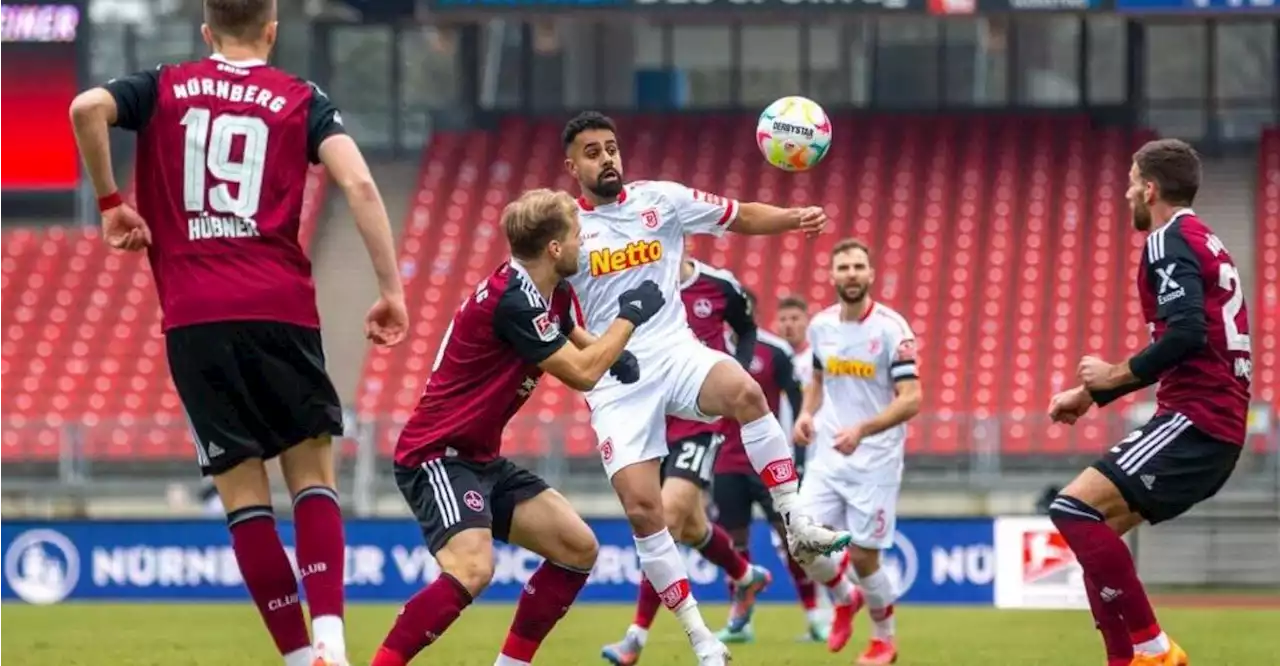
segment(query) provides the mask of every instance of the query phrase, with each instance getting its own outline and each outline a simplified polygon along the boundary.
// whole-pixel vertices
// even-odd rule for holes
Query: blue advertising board
[[[247,598],[223,522],[215,520],[78,521],[4,521],[0,529],[0,547],[3,551],[3,583],[0,598],[42,604],[79,600],[118,601],[215,601]],[[886,567],[902,581],[904,603],[992,604],[995,569],[992,519],[904,519],[899,522],[896,546],[885,554]],[[423,545],[416,524],[409,520],[376,519],[347,521],[346,583],[348,600],[357,601],[401,602],[438,575],[438,566]],[[601,544],[599,559],[581,599],[590,602],[632,602],[641,575],[629,527],[622,519],[589,520]],[[499,544],[496,549],[494,582],[482,599],[495,602],[514,602],[541,559],[525,550]],[[766,601],[782,602],[796,599],[767,527],[759,523],[753,532],[752,558],[775,572],[775,582],[761,597]],[[728,600],[722,573],[695,552],[685,552],[696,597],[714,603]],[[283,521],[279,529],[287,546],[293,546],[293,526]]]
[[[1280,3],[1276,0],[1115,0],[1115,7],[1118,11],[1129,12],[1145,12],[1162,13],[1166,12],[1189,13],[1219,13],[1224,14],[1250,12],[1259,12],[1276,13],[1280,12]]]

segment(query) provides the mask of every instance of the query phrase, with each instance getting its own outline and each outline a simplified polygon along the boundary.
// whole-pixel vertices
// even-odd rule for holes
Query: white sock
[[[331,615],[312,617],[311,624],[312,636],[316,644],[323,644],[327,649],[345,655],[345,644],[344,621],[342,617]]]
[[[874,638],[889,639],[895,634],[895,627],[893,603],[896,599],[897,593],[893,581],[884,569],[880,568],[874,573],[861,579],[861,588],[866,598],[869,613],[873,621],[873,634]]]
[[[312,648],[308,647],[298,649],[283,656],[285,666],[312,666],[314,659],[314,654]]]
[[[1162,631],[1158,636],[1150,640],[1135,645],[1134,649],[1136,653],[1151,655],[1158,655],[1163,654],[1171,648],[1170,642],[1166,634]]]
[[[769,489],[776,510],[784,515],[791,513],[799,486],[799,482],[789,442],[776,417],[771,413],[741,426],[741,436],[745,450],[752,465]]]
[[[530,663],[509,657],[505,655],[500,654],[494,664],[494,666],[530,666]]]
[[[833,603],[837,605],[846,605],[852,602],[854,587],[852,583],[845,574],[845,566],[833,556],[823,556],[815,558],[812,562],[802,565],[811,580],[815,581],[825,586],[831,594]]]
[[[648,629],[632,624],[627,631],[627,635],[635,640],[636,643],[641,647],[643,647],[647,641]]]
[[[816,624],[824,621],[824,613],[819,609],[816,608],[812,609],[806,610],[806,619],[811,624]]]
[[[690,641],[696,646],[714,638],[704,622],[689,586],[687,568],[669,531],[665,529],[647,537],[634,536],[641,567],[645,575],[657,591],[664,604],[675,613]]]

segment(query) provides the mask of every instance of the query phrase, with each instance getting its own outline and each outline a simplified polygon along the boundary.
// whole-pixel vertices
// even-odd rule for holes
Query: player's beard
[[[567,278],[579,273],[579,264],[576,256],[571,259],[567,254],[559,258],[555,263],[554,267],[557,274],[562,278]]]
[[[623,178],[621,172],[618,170],[610,168],[602,171],[597,177],[595,184],[587,187],[591,192],[602,199],[613,199],[621,194],[623,187]],[[606,173],[615,177],[611,180],[605,181]]]
[[[1148,231],[1152,226],[1152,217],[1150,208],[1143,202],[1138,202],[1133,205],[1132,210],[1132,222],[1135,229],[1139,231]]]
[[[837,289],[837,294],[841,301],[848,304],[856,304],[862,302],[867,296],[868,291],[867,286],[863,285],[850,284],[841,287]]]

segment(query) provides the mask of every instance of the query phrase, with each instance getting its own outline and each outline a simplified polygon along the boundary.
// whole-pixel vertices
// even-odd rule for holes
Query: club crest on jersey
[[[713,311],[713,305],[710,300],[703,298],[699,298],[695,300],[692,308],[694,315],[700,318],[706,318],[712,315]]]
[[[661,242],[655,240],[651,241],[639,240],[627,244],[623,249],[615,250],[608,248],[603,248],[591,251],[589,255],[589,265],[590,273],[594,278],[657,262],[663,258],[663,247]]]
[[[876,368],[873,363],[852,359],[843,359],[836,357],[829,357],[824,364],[824,371],[827,375],[848,377],[852,377],[867,380],[874,379],[876,375]]]
[[[651,230],[657,229],[662,223],[656,208],[650,208],[641,212],[640,216],[644,227]]]
[[[538,336],[542,340],[546,342],[550,342],[556,339],[558,326],[557,322],[552,319],[549,313],[544,312],[535,316],[533,320],[534,326]]]

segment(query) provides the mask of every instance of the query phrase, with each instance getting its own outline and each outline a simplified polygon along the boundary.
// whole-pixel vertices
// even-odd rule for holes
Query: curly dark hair
[[[616,126],[612,119],[596,111],[583,111],[567,122],[562,133],[563,148],[567,151],[578,135],[587,130],[607,130],[616,132]]]

